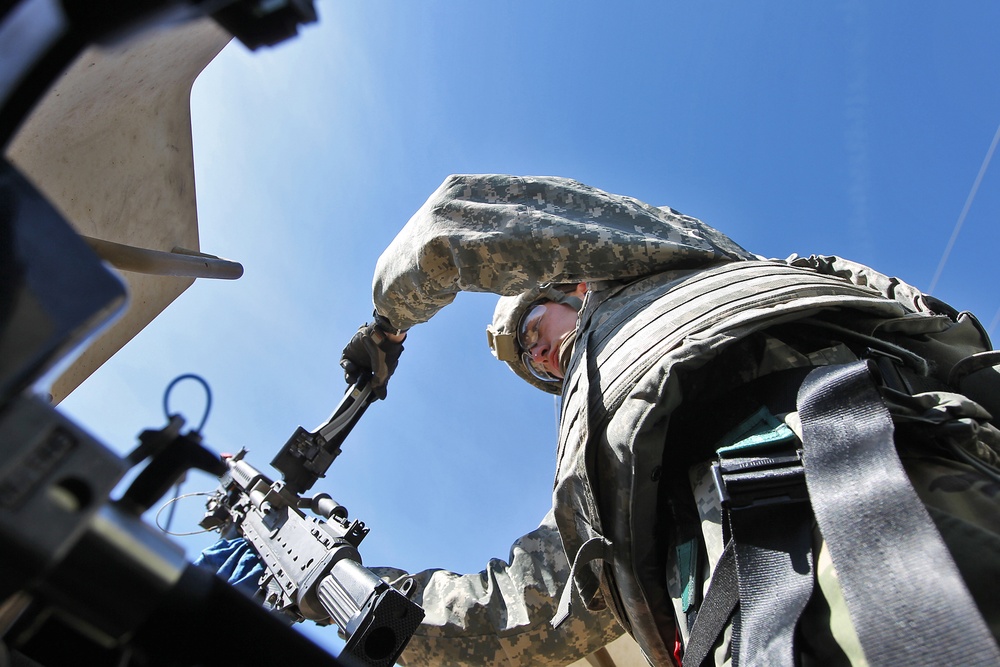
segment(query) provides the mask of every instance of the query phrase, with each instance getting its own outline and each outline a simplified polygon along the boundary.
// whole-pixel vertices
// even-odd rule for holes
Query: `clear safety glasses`
[[[539,330],[542,317],[546,311],[547,302],[542,302],[531,307],[522,318],[517,328],[517,338],[521,351],[521,357],[525,366],[533,376],[544,382],[561,382],[561,379],[553,375],[533,359],[531,351],[537,343],[540,335]]]

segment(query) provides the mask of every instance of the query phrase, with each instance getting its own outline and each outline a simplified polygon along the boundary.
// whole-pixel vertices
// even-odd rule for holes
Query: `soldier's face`
[[[578,314],[576,310],[565,304],[550,302],[544,302],[534,306],[523,321],[521,335],[522,346],[529,355],[529,362],[536,370],[554,378],[563,379],[563,373],[559,364],[559,354],[561,346],[576,328]]]

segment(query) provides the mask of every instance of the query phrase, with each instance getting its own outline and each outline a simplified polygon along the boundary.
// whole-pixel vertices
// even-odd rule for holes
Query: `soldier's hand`
[[[371,386],[374,394],[380,399],[385,399],[387,394],[387,382],[397,367],[399,358],[403,350],[402,341],[406,334],[393,335],[388,333],[375,321],[361,326],[342,352],[341,366],[345,372],[345,380],[350,384],[355,383],[363,372],[369,371],[373,374]]]

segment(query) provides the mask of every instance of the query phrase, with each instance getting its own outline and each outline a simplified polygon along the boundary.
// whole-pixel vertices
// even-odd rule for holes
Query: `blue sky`
[[[838,254],[928,289],[1000,126],[1000,5],[994,2],[624,2],[512,1],[499,3],[318,0],[319,21],[294,40],[256,53],[231,43],[197,80],[192,101],[201,243],[203,250],[243,262],[246,275],[236,282],[199,281],[62,404],[62,409],[119,452],[130,450],[140,430],[163,425],[162,392],[177,374],[199,373],[212,385],[214,404],[204,432],[207,445],[219,452],[249,448],[249,460],[264,469],[298,424],[311,429],[323,422],[344,392],[339,350],[371,312],[370,286],[375,260],[400,228],[448,174],[483,172],[565,176],[701,218],[763,256]],[[327,491],[373,530],[361,548],[366,564],[476,572],[491,558],[506,558],[511,540],[535,527],[548,508],[554,462],[556,404],[490,357],[484,337],[496,297],[468,294],[411,333],[386,402],[375,403],[344,445],[344,453],[315,491]],[[996,334],[1000,302],[996,256],[1000,210],[1000,164],[983,173],[934,293],[960,309],[972,310]],[[170,404],[196,424],[202,408],[199,387],[178,385]],[[173,530],[196,531],[203,500],[193,497],[179,502]],[[192,474],[183,491],[210,491],[214,480]],[[192,556],[212,538],[178,538]],[[309,633],[335,647],[332,629]]]

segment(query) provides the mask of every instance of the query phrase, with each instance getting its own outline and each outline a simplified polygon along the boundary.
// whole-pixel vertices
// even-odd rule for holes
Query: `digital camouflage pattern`
[[[857,336],[866,336],[867,321],[890,322],[911,315],[903,301],[888,299],[865,279],[854,281],[808,266],[793,266],[786,262],[750,260],[707,267],[698,271],[663,272],[619,288],[592,293],[581,317],[580,331],[564,390],[554,501],[556,517],[567,553],[578,554],[596,539],[611,543],[587,568],[588,555],[574,572],[579,595],[588,604],[608,603],[654,664],[669,664],[676,631],[670,600],[677,592],[668,590],[663,576],[667,527],[658,502],[665,480],[679,460],[691,457],[690,445],[668,429],[672,413],[693,391],[706,363],[728,354],[710,383],[717,389],[727,382],[734,388],[766,373],[836,360],[837,347],[804,354],[768,337],[764,330],[786,322],[803,322],[827,311],[851,309],[850,322],[860,328]],[[731,349],[743,340],[749,347]]]
[[[658,503],[661,488],[691,494],[695,506],[693,523],[712,559],[695,577],[706,588],[721,544],[720,514],[705,483],[704,467],[683,442],[669,442],[670,414],[705,387],[733,386],[782,369],[851,361],[859,348],[874,342],[908,358],[934,360],[926,369],[945,375],[957,359],[989,347],[971,318],[935,312],[939,305],[904,283],[843,259],[818,256],[766,263],[698,220],[563,179],[496,176],[452,176],[432,195],[379,260],[374,283],[375,308],[401,329],[426,320],[463,290],[515,294],[543,282],[587,282],[593,287],[584,304],[576,345],[564,385],[553,511],[540,528],[514,545],[509,563],[494,561],[478,576],[431,571],[416,575],[427,618],[403,656],[409,665],[560,665],[579,659],[618,633],[606,605],[655,665],[671,663],[675,633],[687,637],[682,554],[666,541],[672,530]],[[978,457],[996,456],[996,433],[979,406],[963,397],[937,392],[901,399],[893,414],[908,410],[909,424],[944,424],[944,429],[900,433],[924,445],[905,448],[904,463],[925,503],[941,509],[933,515],[950,546],[965,553],[956,564],[975,590],[982,581],[999,582],[995,558],[974,557],[997,552],[997,488],[968,466],[941,456],[938,430]],[[803,620],[803,664],[864,664],[829,560],[817,535],[818,591]],[[695,313],[685,320],[685,306],[729,293],[744,304],[721,319]],[[992,583],[977,597],[995,634],[998,614],[987,603],[1000,597]],[[716,650],[716,665],[728,664],[728,632]],[[572,611],[555,630],[547,624],[560,594],[559,618]],[[755,294],[784,293],[785,297],[754,306]],[[394,580],[404,573],[387,569],[383,575]],[[795,413],[782,416],[794,426]],[[786,336],[791,321],[797,330]]]
[[[381,256],[376,267],[373,289],[375,308],[396,327],[404,329],[425,321],[453,300],[459,291],[488,292],[513,296],[541,284],[625,279],[670,269],[690,268],[725,259],[748,259],[754,256],[704,223],[667,208],[655,208],[632,198],[610,194],[571,180],[551,177],[521,177],[490,175],[454,175],[449,177],[416,213]]]
[[[536,665],[566,665],[597,650],[622,634],[622,629],[606,610],[578,614],[562,628],[554,629],[549,621],[555,613],[556,600],[569,577],[569,565],[550,511],[537,529],[514,542],[507,562],[494,558],[482,573],[461,575],[441,570],[430,570],[412,576],[415,584],[413,600],[425,608],[426,617],[410,641],[400,663],[407,666],[428,665],[443,667],[532,667]],[[371,568],[379,576],[398,584],[411,576],[394,568]]]

